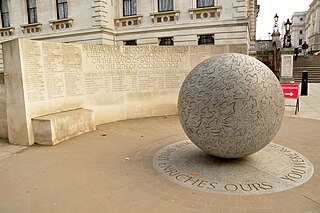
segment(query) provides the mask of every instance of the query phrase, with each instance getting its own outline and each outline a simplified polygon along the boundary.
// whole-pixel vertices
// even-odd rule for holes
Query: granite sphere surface
[[[205,152],[218,157],[227,158],[241,158],[252,154],[258,151],[267,145],[274,137],[279,130],[284,113],[285,106],[283,93],[279,82],[271,70],[261,62],[254,58],[246,55],[233,53],[229,53],[210,58],[197,65],[189,74],[186,78],[179,92],[178,105],[178,111],[180,122],[186,134],[193,143]]]

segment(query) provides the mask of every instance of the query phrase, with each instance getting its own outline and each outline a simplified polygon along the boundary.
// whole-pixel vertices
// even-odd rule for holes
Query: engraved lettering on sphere
[[[184,81],[179,94],[178,109],[181,124],[185,132],[192,142],[204,151],[214,156],[226,158],[238,158],[247,156],[258,151],[270,143],[278,131],[284,114],[284,99],[281,87],[276,77],[269,68],[259,61],[251,57],[240,54],[225,54],[207,59],[194,68]]]

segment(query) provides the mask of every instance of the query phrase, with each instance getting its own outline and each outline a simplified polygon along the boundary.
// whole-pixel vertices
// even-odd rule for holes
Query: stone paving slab
[[[320,121],[308,119],[285,117],[279,132],[272,142],[285,146],[298,152],[310,160],[314,168],[314,173],[309,181],[299,186],[282,192],[260,195],[233,195],[205,192],[183,187],[164,178],[153,168],[153,158],[156,152],[167,145],[187,139],[176,116],[130,120],[98,126],[98,130],[69,140],[53,147],[33,146],[24,151],[0,160],[0,212],[157,212],[238,212],[250,213],[255,212],[291,212],[295,213],[308,212],[320,212],[320,142]],[[106,137],[100,134],[106,132]]]
[[[4,158],[14,154],[27,148],[26,146],[13,145],[9,144],[7,140],[1,139],[0,140],[0,160],[4,159]]]
[[[318,83],[309,83],[308,86],[308,95],[306,96],[300,96],[300,111],[295,116],[295,107],[289,106],[287,106],[285,112],[285,116],[291,117],[315,119],[320,120],[320,84]],[[286,99],[286,105],[294,105],[296,104],[296,100],[292,99]]]
[[[0,212],[247,212],[304,212],[313,213],[320,212],[319,141],[319,130],[320,110],[318,106],[320,102],[320,84],[309,84],[309,96],[301,96],[301,111],[295,116],[293,107],[286,107],[285,118],[282,127],[273,142],[292,148],[307,157],[314,164],[314,174],[308,182],[296,188],[283,192],[265,195],[235,196],[201,192],[186,188],[170,182],[159,175],[153,168],[152,159],[156,151],[167,145],[187,139],[180,127],[177,117],[141,119],[129,121],[112,123],[99,126],[96,132],[74,138],[54,147],[47,147],[35,146],[28,148],[9,144],[4,140],[0,140]],[[101,133],[108,133],[105,137],[100,136]],[[300,118],[309,118],[314,120],[304,119]]]

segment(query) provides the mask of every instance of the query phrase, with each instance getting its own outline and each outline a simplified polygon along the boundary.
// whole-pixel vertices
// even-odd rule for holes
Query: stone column
[[[281,64],[280,81],[282,83],[292,83],[294,82],[293,75],[293,52],[292,48],[283,48],[281,51]]]
[[[21,56],[19,40],[17,39],[3,43],[4,61],[4,68],[6,100],[6,107],[8,135],[9,141],[11,144],[26,145],[32,145],[30,138],[31,126],[30,128],[31,118],[29,123],[27,122],[27,118],[25,100],[22,69],[21,59],[20,61]]]
[[[256,47],[256,42],[254,41],[250,41],[249,46],[249,55],[256,58],[257,54]]]

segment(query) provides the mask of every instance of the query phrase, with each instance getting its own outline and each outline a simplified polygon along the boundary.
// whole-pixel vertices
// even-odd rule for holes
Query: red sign
[[[299,95],[299,84],[281,84],[285,99],[286,98],[298,99]]]

